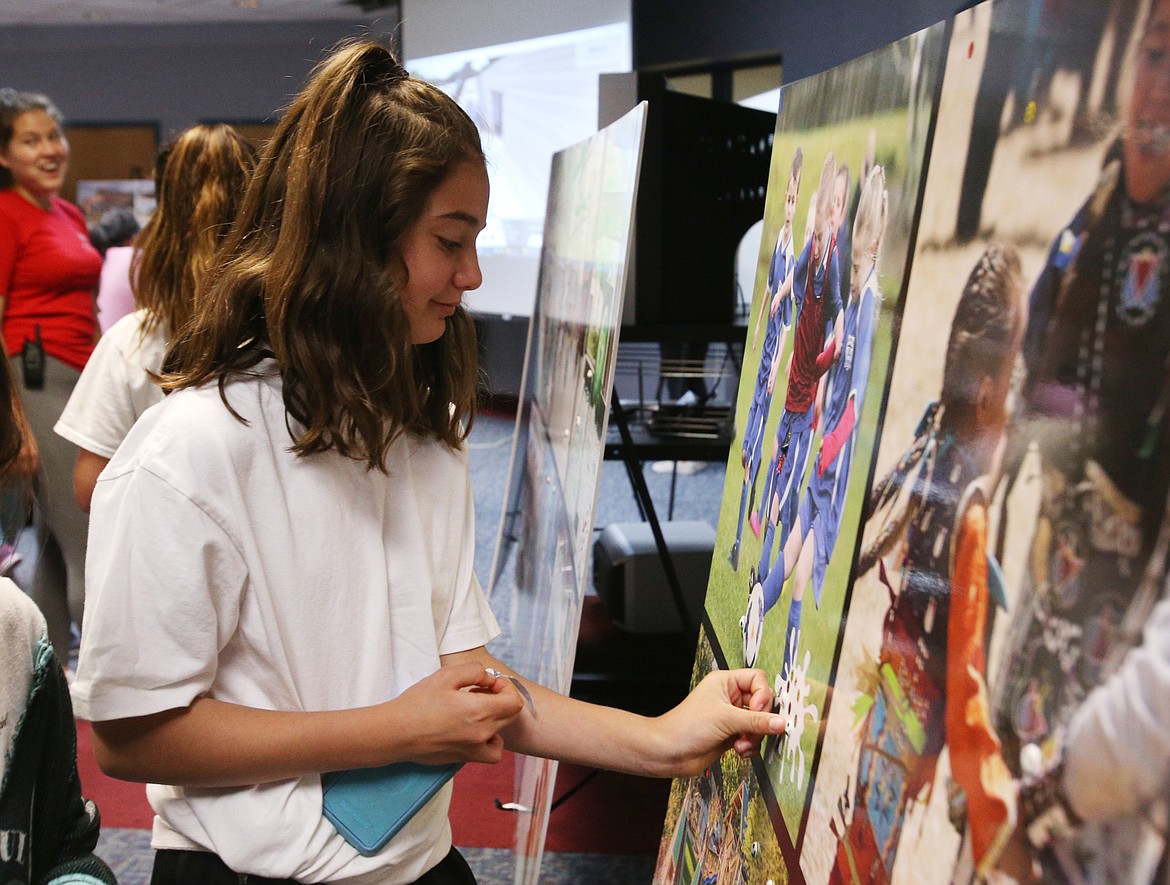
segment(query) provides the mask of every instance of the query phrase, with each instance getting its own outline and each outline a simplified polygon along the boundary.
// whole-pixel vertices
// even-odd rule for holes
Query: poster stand
[[[497,547],[488,588],[489,598],[505,584],[514,619],[521,599],[529,616],[513,651],[511,663],[535,681],[557,692],[568,694],[589,570],[594,515],[607,425],[646,115],[643,103],[589,139],[558,152],[553,159],[537,296],[526,348],[522,400],[518,412]],[[557,769],[554,760],[519,756],[512,801],[500,805],[516,812],[514,883],[538,882]],[[516,557],[509,557],[516,540]]]
[[[611,417],[617,426],[622,441],[621,456],[642,517],[650,526],[672,598],[675,604],[683,631],[689,636],[695,633],[696,627],[692,622],[686,605],[678,575],[664,537],[659,519],[642,471],[642,462],[637,453],[625,411],[616,389],[612,390]]]

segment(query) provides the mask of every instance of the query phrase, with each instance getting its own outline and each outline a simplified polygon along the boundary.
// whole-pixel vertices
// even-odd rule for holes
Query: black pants
[[[164,849],[156,851],[151,881],[151,885],[297,885],[296,880],[267,878],[255,875],[234,873],[216,854],[203,851]],[[452,848],[448,855],[438,864],[416,881],[415,885],[475,885],[476,880],[467,862],[456,849]]]

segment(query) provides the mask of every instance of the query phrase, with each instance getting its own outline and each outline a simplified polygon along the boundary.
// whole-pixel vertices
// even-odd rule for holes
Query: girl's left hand
[[[782,715],[771,712],[773,693],[762,670],[743,669],[731,671],[718,670],[708,674],[680,704],[654,721],[658,727],[668,774],[674,776],[695,776],[700,774],[729,749],[734,749],[742,758],[754,754],[765,736],[783,734],[786,724]]]

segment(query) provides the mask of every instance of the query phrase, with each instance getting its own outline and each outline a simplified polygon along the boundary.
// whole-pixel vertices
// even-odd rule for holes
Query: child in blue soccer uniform
[[[795,257],[792,224],[799,192],[803,152],[798,147],[793,159],[785,198],[784,222],[777,239],[770,266],[766,290],[761,301],[753,338],[753,350],[757,345],[764,314],[768,312],[763,349],[758,368],[756,382],[743,436],[741,459],[744,469],[744,478],[735,538],[729,557],[732,568],[737,570],[745,510],[754,510],[754,502],[749,504],[749,496],[753,497],[763,446],[764,432],[770,408],[779,356],[783,352],[787,330],[792,324],[792,299],[779,299],[779,290],[792,271]]]
[[[790,528],[795,517],[797,497],[793,492],[804,476],[815,423],[814,403],[819,379],[828,370],[840,348],[842,329],[838,321],[841,313],[839,274],[834,234],[839,223],[833,203],[834,183],[837,165],[833,154],[829,153],[824,161],[818,191],[818,201],[814,233],[797,260],[792,274],[777,294],[781,301],[791,296],[797,317],[794,349],[790,363],[785,408],[777,427],[773,456],[765,489],[765,504],[768,508],[768,520],[757,574],[750,575],[749,592],[765,577],[771,561],[771,550],[777,524]],[[760,599],[749,597],[749,610],[742,622],[745,633],[745,661],[750,650],[758,651],[760,625],[763,615]]]
[[[804,591],[811,580],[816,604],[819,608],[825,578],[843,515],[846,491],[855,448],[857,426],[866,392],[881,296],[878,285],[878,259],[888,214],[888,199],[883,168],[875,165],[864,184],[853,229],[853,261],[849,302],[844,309],[843,328],[844,348],[830,374],[824,414],[824,429],[816,462],[806,492],[801,498],[796,518],[776,561],[759,588],[765,615],[779,600],[784,583],[795,570],[796,576],[783,645],[781,677],[786,678],[796,653]]]

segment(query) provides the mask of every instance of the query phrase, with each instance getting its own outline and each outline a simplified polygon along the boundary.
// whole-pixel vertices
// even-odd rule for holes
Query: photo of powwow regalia
[[[655,885],[716,885],[723,882],[741,885],[767,885],[785,881],[781,872],[785,865],[770,816],[750,762],[729,752],[699,776],[674,780],[668,803],[654,881]],[[700,639],[692,679],[695,683],[714,666],[712,647],[704,639]]]
[[[1043,464],[1044,500],[1036,535],[1031,574],[1033,621],[1018,653],[1024,669],[1013,693],[1012,729],[1025,744],[1047,736],[1047,724],[1065,718],[1099,679],[1132,603],[1146,613],[1160,589],[1156,574],[1146,581],[1145,569],[1163,518],[1167,490],[1166,409],[1170,395],[1166,362],[1170,354],[1170,311],[1165,304],[1170,206],[1135,205],[1126,192],[1122,157],[1110,160],[1094,195],[1056,242],[1034,291],[1025,356],[1029,373],[1018,434],[1037,449]]]
[[[1149,151],[1155,140],[1170,141],[1170,115],[1156,132],[1133,131],[1112,147],[1093,193],[1055,242],[1033,291],[1024,356],[1028,371],[1016,437],[1036,447],[1043,464],[1044,499],[1032,554],[1030,631],[1017,652],[1022,670],[1011,695],[1013,730],[1024,744],[1048,736],[1047,724],[1063,720],[1099,679],[1132,604],[1139,624],[1160,591],[1159,575],[1145,573],[1165,513],[1167,488],[1167,407],[1170,403],[1170,305],[1166,304],[1168,258],[1170,254],[1170,205],[1164,183],[1158,193],[1137,193],[1127,159]],[[1128,145],[1127,140],[1144,140],[1147,146]]]
[[[679,884],[713,885],[720,882],[745,882],[743,838],[747,825],[746,782],[740,782],[730,802],[723,804],[722,795],[722,773],[710,768],[703,776],[691,779],[691,785],[685,796],[670,846],[673,858],[677,858],[675,867],[667,872],[664,880]]]
[[[1164,595],[1170,480],[1170,276],[1170,2],[1113,4],[1109,26],[1130,25],[1133,35],[1118,76],[1117,121],[1104,142],[1099,169],[1087,185],[1082,206],[1055,236],[1032,291],[1023,358],[1027,373],[1008,466],[1016,470],[1030,456],[1039,462],[1041,501],[999,697],[1002,728],[1014,763],[1025,783],[1060,765],[1066,727],[1091,690],[1119,666],[1125,652],[1136,643],[1157,599]],[[1137,846],[1156,838],[1148,827],[1118,825],[1105,832],[1093,826],[1075,836],[1075,850],[1058,839],[1043,855],[1046,877],[1054,881],[1135,881]],[[1122,741],[1129,723],[1115,723]],[[1045,834],[1033,832],[1033,839],[1043,846]]]
[[[840,841],[830,882],[890,882],[908,807],[933,788],[940,753],[948,748],[958,814],[968,820],[971,854],[980,873],[985,872],[1015,823],[1015,788],[992,723],[986,680],[986,656],[994,610],[1005,605],[1002,575],[989,550],[989,505],[998,482],[1007,425],[1011,418],[1011,385],[1025,314],[1019,258],[1014,250],[993,244],[980,257],[964,286],[949,333],[941,391],[927,406],[911,443],[890,472],[873,485],[868,545],[859,557],[858,576],[876,568],[879,586],[888,594],[875,673],[853,707],[861,721],[855,789],[841,795],[841,817],[830,822]]]
[[[979,882],[1039,844],[1043,882],[1140,882],[1142,836],[1112,820],[1107,833],[1045,831],[1034,785],[1058,767],[1067,726],[1089,692],[1132,647],[1164,583],[1168,458],[1165,413],[1170,342],[1166,305],[1167,183],[1170,179],[1170,2],[1036,4],[1025,0],[996,0],[956,16],[951,33],[916,242],[838,671],[801,863],[808,882]],[[1124,755],[1126,723],[1118,721],[1112,753]]]

